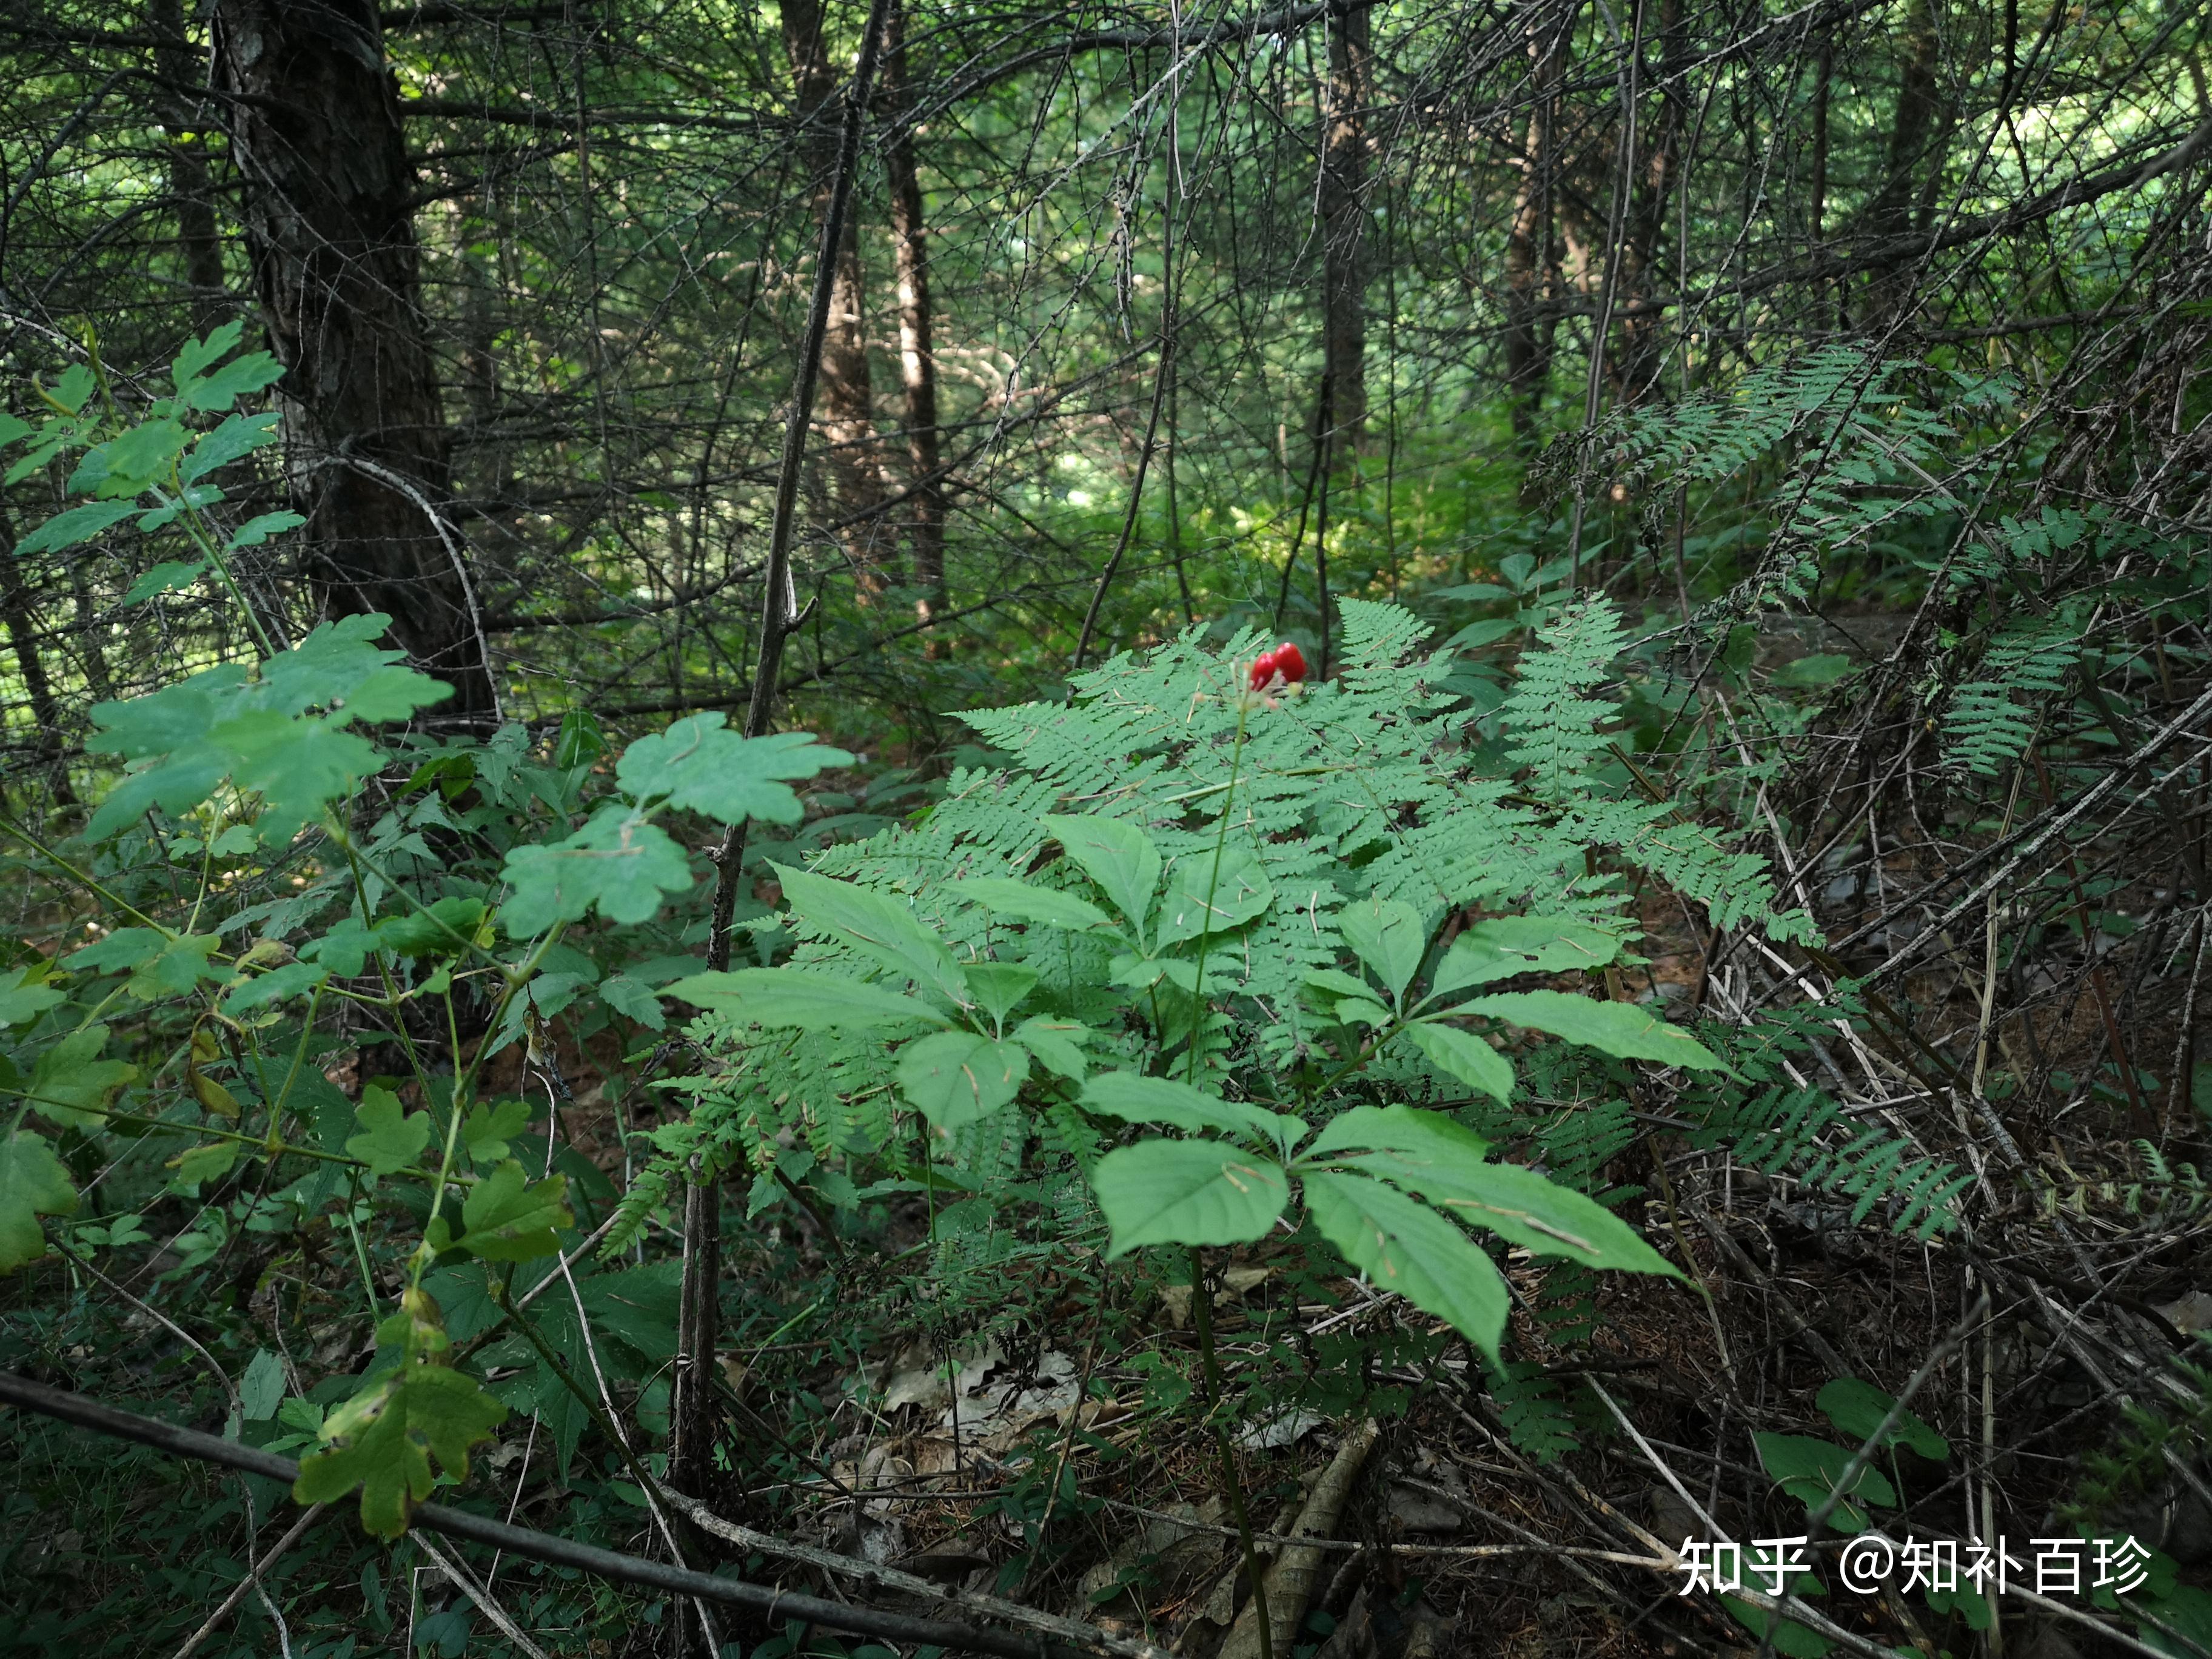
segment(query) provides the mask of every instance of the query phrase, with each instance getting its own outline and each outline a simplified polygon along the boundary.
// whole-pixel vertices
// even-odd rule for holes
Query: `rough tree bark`
[[[910,105],[904,40],[904,7],[895,0],[888,20],[884,77],[895,136],[886,151],[899,313],[901,368],[911,489],[908,523],[917,620],[927,624],[943,609],[945,493],[937,475],[941,461],[925,213],[912,129],[902,124]],[[942,642],[932,640],[931,651],[935,655]]]
[[[1361,445],[1366,425],[1364,264],[1366,121],[1372,86],[1370,0],[1334,0],[1327,18],[1329,71],[1324,103],[1319,198],[1323,246],[1323,374],[1333,415],[1328,439],[1332,471],[1346,465]]]
[[[392,636],[419,666],[454,687],[454,697],[434,713],[441,722],[481,724],[498,708],[470,579],[458,539],[439,517],[450,489],[450,437],[419,295],[413,171],[403,137],[395,82],[385,63],[378,14],[370,0],[220,0],[214,12],[215,60],[240,179],[253,278],[271,346],[288,370],[278,387],[296,505],[308,519],[309,574],[323,606],[337,615],[380,611],[392,617]]]
[[[866,339],[864,293],[856,216],[847,215],[837,246],[830,314],[821,356],[818,426],[829,447],[825,459],[835,514],[846,523],[842,542],[863,599],[896,580],[882,516],[875,512],[886,495],[873,422],[871,373]],[[823,221],[834,187],[838,146],[836,94],[840,82],[824,37],[822,0],[783,0],[780,10],[817,224]]]

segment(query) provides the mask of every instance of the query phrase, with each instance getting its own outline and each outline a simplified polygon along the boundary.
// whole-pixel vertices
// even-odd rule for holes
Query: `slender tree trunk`
[[[1869,228],[1878,234],[1893,234],[1909,229],[1917,167],[1936,118],[1937,104],[1936,76],[1937,42],[1931,0],[1911,0],[1900,46],[1899,88],[1882,183],[1869,210]]]
[[[1505,254],[1506,284],[1504,343],[1506,392],[1516,442],[1524,453],[1533,453],[1538,441],[1537,417],[1550,367],[1554,323],[1544,306],[1552,267],[1556,163],[1553,123],[1565,28],[1539,19],[1529,25],[1531,107]]]
[[[117,692],[105,653],[105,641],[111,630],[100,622],[99,605],[89,584],[83,550],[75,550],[63,556],[66,562],[74,616],[69,635],[80,650],[80,665],[94,702],[112,701]]]
[[[867,515],[882,504],[885,492],[874,426],[857,216],[847,214],[836,249],[831,307],[820,364],[819,425],[829,447],[826,461],[835,514],[849,521],[842,539],[863,599],[897,580],[882,517]],[[781,21],[817,223],[823,218],[834,185],[838,146],[836,95],[839,80],[824,40],[822,0],[781,0]]]
[[[1808,216],[1810,240],[1816,247],[1825,240],[1829,157],[1833,52],[1833,38],[1824,33],[1817,51],[1813,120],[1811,181]]]
[[[751,692],[743,730],[748,738],[769,731],[779,693],[781,661],[790,629],[797,618],[789,602],[790,554],[805,450],[817,398],[826,380],[826,343],[836,312],[836,273],[829,269],[832,248],[844,237],[865,116],[888,21],[890,0],[873,0],[848,94],[841,105],[830,102],[834,86],[822,95],[824,125],[835,123],[822,215],[820,257],[783,436],[763,586],[762,622]],[[700,1492],[711,1468],[715,1419],[709,1395],[719,1325],[720,1230],[719,1171],[696,1176],[687,1193],[678,1351],[672,1366],[669,1480],[678,1491]],[[718,866],[707,943],[708,969],[725,970],[731,961],[732,916],[742,878],[747,823],[742,819],[731,825],[713,857]]]
[[[156,98],[168,149],[169,185],[178,222],[179,241],[195,331],[204,334],[222,320],[227,297],[222,250],[202,122],[206,118],[193,110],[179,88],[201,80],[204,71],[187,36],[182,0],[151,0],[149,21],[155,40],[155,65],[165,85],[157,90]]]
[[[1329,71],[1324,109],[1319,198],[1323,242],[1323,374],[1330,389],[1334,419],[1328,439],[1332,470],[1347,465],[1363,443],[1367,419],[1364,282],[1366,113],[1372,99],[1371,0],[1335,0],[1328,15]]]
[[[297,505],[308,519],[310,573],[323,605],[335,614],[387,613],[392,637],[418,665],[455,688],[453,699],[435,712],[441,722],[482,723],[498,708],[471,579],[458,538],[441,517],[450,489],[450,437],[419,294],[413,172],[402,131],[395,82],[385,63],[379,15],[370,0],[220,0],[215,13],[216,76],[225,93],[254,279],[270,343],[288,372],[279,386]]]
[[[1636,404],[1656,392],[1666,355],[1664,317],[1648,307],[1655,296],[1654,272],[1663,245],[1689,118],[1686,81],[1690,43],[1682,0],[1660,0],[1661,79],[1659,104],[1635,181],[1629,228],[1621,252],[1622,265],[1616,306],[1622,317],[1622,345],[1618,379],[1623,404]]]
[[[900,329],[900,359],[911,488],[909,528],[917,620],[928,623],[944,607],[945,493],[936,476],[941,462],[936,373],[933,349],[925,210],[912,131],[899,125],[885,155],[889,177]],[[889,112],[894,123],[903,120],[910,104],[904,37],[904,7],[895,3],[890,17],[884,71]],[[931,640],[930,654],[940,654],[943,641]]]
[[[1910,0],[1899,57],[1899,82],[1881,185],[1868,209],[1867,228],[1875,236],[1893,236],[1911,229],[1919,170],[1938,115],[1937,64],[1938,41],[1932,0]],[[1873,319],[1877,324],[1893,320],[1906,300],[1904,275],[1893,269],[1877,273],[1873,287]]]
[[[12,526],[0,511],[0,621],[4,621],[11,649],[24,684],[35,730],[36,752],[52,767],[51,787],[55,804],[73,804],[76,799],[61,757],[63,728],[61,711],[38,645],[38,626],[21,562],[15,554]]]

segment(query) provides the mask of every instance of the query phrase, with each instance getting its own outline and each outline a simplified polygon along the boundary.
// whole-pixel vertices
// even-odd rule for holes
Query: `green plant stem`
[[[602,1403],[586,1389],[545,1341],[542,1334],[511,1297],[511,1272],[502,1276],[494,1290],[494,1300],[562,1385],[584,1408],[596,1427],[610,1440],[641,1490],[672,1514],[677,1512],[655,1480],[606,1414]]]
[[[1223,1390],[1212,1329],[1210,1298],[1207,1293],[1202,1249],[1192,1245],[1188,1249],[1192,1283],[1191,1313],[1200,1349],[1206,1403],[1218,1454],[1223,1495],[1229,1506],[1238,1533],[1245,1571],[1255,1607],[1261,1659],[1273,1659],[1272,1627],[1263,1576],[1236,1464],[1232,1443],[1219,1417]]]
[[[1210,950],[1214,897],[1218,886],[1219,866],[1224,851],[1247,733],[1249,701],[1240,695],[1237,705],[1237,719],[1230,775],[1225,785],[1227,793],[1222,805],[1206,899],[1206,916],[1200,936],[1191,1030],[1188,1036],[1188,1055],[1186,1079],[1195,1085],[1200,1059],[1200,1027],[1206,1010],[1204,975]]]
[[[161,489],[149,490],[161,507],[178,507],[180,520],[188,534],[198,545],[239,607],[264,659],[279,654],[211,537],[204,527],[204,520],[198,507],[190,501],[188,488],[179,483],[180,496],[173,501]]]
[[[110,1109],[103,1115],[107,1120],[150,1130],[167,1130],[181,1135],[206,1137],[240,1143],[270,1157],[296,1155],[357,1169],[368,1167],[359,1159],[285,1142],[269,1133],[258,1135],[204,1126],[190,1125]],[[21,1094],[18,1097],[36,1104],[38,1097]],[[16,1091],[0,1090],[0,1093],[13,1094]]]
[[[28,846],[85,889],[132,921],[169,936],[171,932],[71,863],[9,817],[0,817],[0,827]]]

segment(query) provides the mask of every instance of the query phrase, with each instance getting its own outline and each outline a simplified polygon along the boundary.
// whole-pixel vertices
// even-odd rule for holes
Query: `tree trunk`
[[[1660,0],[1662,72],[1660,102],[1636,179],[1615,305],[1623,319],[1619,375],[1620,396],[1625,405],[1638,403],[1655,391],[1667,356],[1665,319],[1658,312],[1645,308],[1654,295],[1653,272],[1666,240],[1669,208],[1678,184],[1682,144],[1689,118],[1686,80],[1690,42],[1682,0]]]
[[[1323,370],[1334,416],[1328,437],[1331,470],[1348,464],[1363,441],[1368,413],[1364,372],[1365,316],[1364,267],[1365,218],[1366,114],[1372,87],[1370,0],[1335,0],[1328,16],[1329,72],[1323,113],[1320,195],[1324,268]]]
[[[441,517],[450,488],[450,437],[419,295],[412,170],[402,133],[395,82],[385,64],[378,14],[368,0],[220,0],[215,13],[216,76],[230,99],[231,150],[244,186],[244,216],[255,282],[271,344],[288,372],[279,386],[297,507],[307,517],[311,574],[323,606],[339,614],[388,613],[392,635],[418,666],[454,687],[454,698],[435,712],[441,723],[482,724],[498,707],[469,577],[458,540]]]
[[[22,678],[34,727],[34,747],[43,761],[51,767],[52,800],[58,805],[74,805],[76,801],[62,757],[64,719],[38,645],[38,626],[21,561],[16,555],[11,526],[0,510],[0,621],[4,621],[11,649]]]
[[[1905,21],[1899,61],[1899,82],[1882,182],[1867,211],[1867,228],[1876,237],[1893,236],[1911,229],[1916,195],[1916,179],[1936,118],[1938,104],[1936,75],[1938,45],[1932,0],[1911,0]],[[1876,272],[1872,284],[1869,325],[1880,327],[1893,323],[1908,301],[1909,272],[1893,267]]]
[[[1869,210],[1869,229],[1878,235],[1893,235],[1910,228],[1917,170],[1936,117],[1937,103],[1936,79],[1937,43],[1931,0],[1912,0],[1906,19],[1899,62],[1899,83],[1882,184]]]
[[[187,37],[182,0],[151,0],[149,22],[156,40],[155,63],[164,85],[155,94],[168,147],[169,185],[178,222],[179,240],[194,331],[203,335],[222,320],[228,293],[202,122],[210,118],[194,110],[180,88],[198,80],[202,73]]]
[[[867,355],[857,215],[847,215],[838,244],[831,309],[820,363],[819,426],[829,447],[827,459],[834,511],[848,523],[842,540],[863,599],[896,580],[882,518],[873,514],[885,495],[874,428],[870,368]],[[838,143],[835,97],[839,82],[824,40],[822,0],[782,0],[781,10],[817,221],[823,216],[834,185]]]
[[[1548,27],[1540,20],[1529,27],[1531,108],[1505,254],[1506,281],[1504,343],[1506,391],[1516,443],[1524,453],[1534,453],[1538,440],[1537,416],[1550,366],[1555,321],[1543,312],[1553,257],[1556,156],[1553,119],[1560,73],[1564,26]]]
[[[899,125],[887,153],[900,327],[900,356],[910,482],[909,529],[917,619],[927,625],[943,609],[945,495],[937,474],[941,460],[924,205],[912,131]],[[908,82],[904,42],[904,8],[894,3],[886,41],[885,80],[891,120],[899,124],[908,112]],[[932,654],[937,654],[942,641],[931,641]]]
[[[1816,55],[1808,219],[1810,240],[1816,251],[1825,240],[1828,179],[1833,54],[1833,36],[1823,33]]]

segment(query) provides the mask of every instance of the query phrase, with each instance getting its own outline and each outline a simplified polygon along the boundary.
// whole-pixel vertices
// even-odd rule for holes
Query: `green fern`
[[[1851,1117],[1823,1091],[1789,1082],[1781,1072],[1783,1057],[1804,1052],[1815,1029],[1838,1016],[1837,1007],[1800,1006],[1773,1011],[1752,1027],[1733,1031],[1711,1027],[1707,1033],[1724,1044],[1739,1078],[1692,1085],[1678,1093],[1674,1109],[1697,1126],[1688,1135],[1692,1146],[1727,1151],[1743,1166],[1765,1175],[1790,1176],[1812,1189],[1853,1200],[1852,1224],[1861,1224],[1879,1211],[1893,1232],[1924,1241],[1958,1226],[1958,1203],[1974,1177],[1952,1163],[1929,1158],[1901,1135]]]
[[[1315,975],[1344,976],[1346,907],[1402,902],[1430,939],[1454,911],[1577,918],[1629,939],[1638,931],[1621,865],[1645,870],[1703,902],[1716,921],[1790,935],[1802,918],[1775,916],[1765,865],[1660,805],[1625,799],[1603,769],[1614,707],[1602,695],[1624,636],[1603,602],[1575,606],[1525,659],[1504,718],[1513,746],[1500,762],[1433,693],[1452,659],[1424,651],[1425,624],[1398,606],[1346,599],[1339,677],[1261,708],[1245,701],[1241,668],[1260,641],[1249,632],[1217,654],[1195,630],[1141,658],[1124,653],[1077,680],[1071,702],[976,712],[963,717],[1015,766],[959,771],[918,821],[819,854],[812,872],[886,897],[962,963],[991,961],[1037,975],[1032,1005],[1101,1034],[1091,1063],[1144,1066],[1147,1054],[1262,1100],[1295,1098],[1302,1067],[1358,1051],[1334,1000],[1308,994]],[[796,1139],[823,1158],[890,1147],[900,1130],[884,1082],[882,1042],[744,1029],[709,1017],[694,1029],[726,1062],[705,1080],[684,1080],[702,1103],[689,1121],[655,1132],[658,1165],[761,1166]],[[1048,837],[1047,816],[1071,811],[1135,823],[1160,856],[1167,884],[1230,856],[1261,872],[1273,900],[1212,941],[1200,988],[1195,961],[1136,996],[1115,978],[1116,945],[1092,933],[1005,925],[962,884],[1008,878],[1078,897],[1103,896]],[[1033,1173],[1034,1160],[971,1127],[932,1141],[931,1158],[981,1191]],[[873,981],[884,967],[836,925],[793,914],[793,965],[807,972]],[[1379,1097],[1457,1103],[1409,1042],[1375,1056],[1362,1088]],[[1080,1165],[1095,1152],[1064,1133],[1058,1160]]]
[[[1716,606],[1722,629],[1777,599],[1802,600],[1819,571],[1847,547],[1873,540],[1904,520],[1932,517],[1958,492],[1928,489],[1928,477],[1954,469],[1945,453],[1956,441],[1953,429],[1906,382],[1917,364],[1879,360],[1853,347],[1832,344],[1763,366],[1729,388],[1668,406],[1623,410],[1592,434],[1589,453],[1608,464],[1613,478],[1646,502],[1647,532],[1658,534],[1658,515],[1677,487],[1719,486],[1761,472],[1760,493],[1781,505],[1778,521],[1757,570]],[[1963,406],[2005,402],[2012,393],[2002,380],[1955,377],[1944,401]],[[1565,477],[1565,459],[1554,459],[1547,470],[1555,487]]]
[[[1540,1464],[1551,1464],[1579,1448],[1578,1425],[1562,1379],[1545,1376],[1541,1366],[1529,1362],[1509,1362],[1489,1378],[1488,1392],[1509,1437],[1516,1448]]]
[[[1956,687],[1945,717],[1943,757],[1946,763],[1984,776],[1995,776],[2025,754],[2035,726],[2035,706],[2063,694],[2081,651],[2081,620],[2070,606],[2050,616],[2015,624],[1997,634],[1983,653],[1978,678]]]

